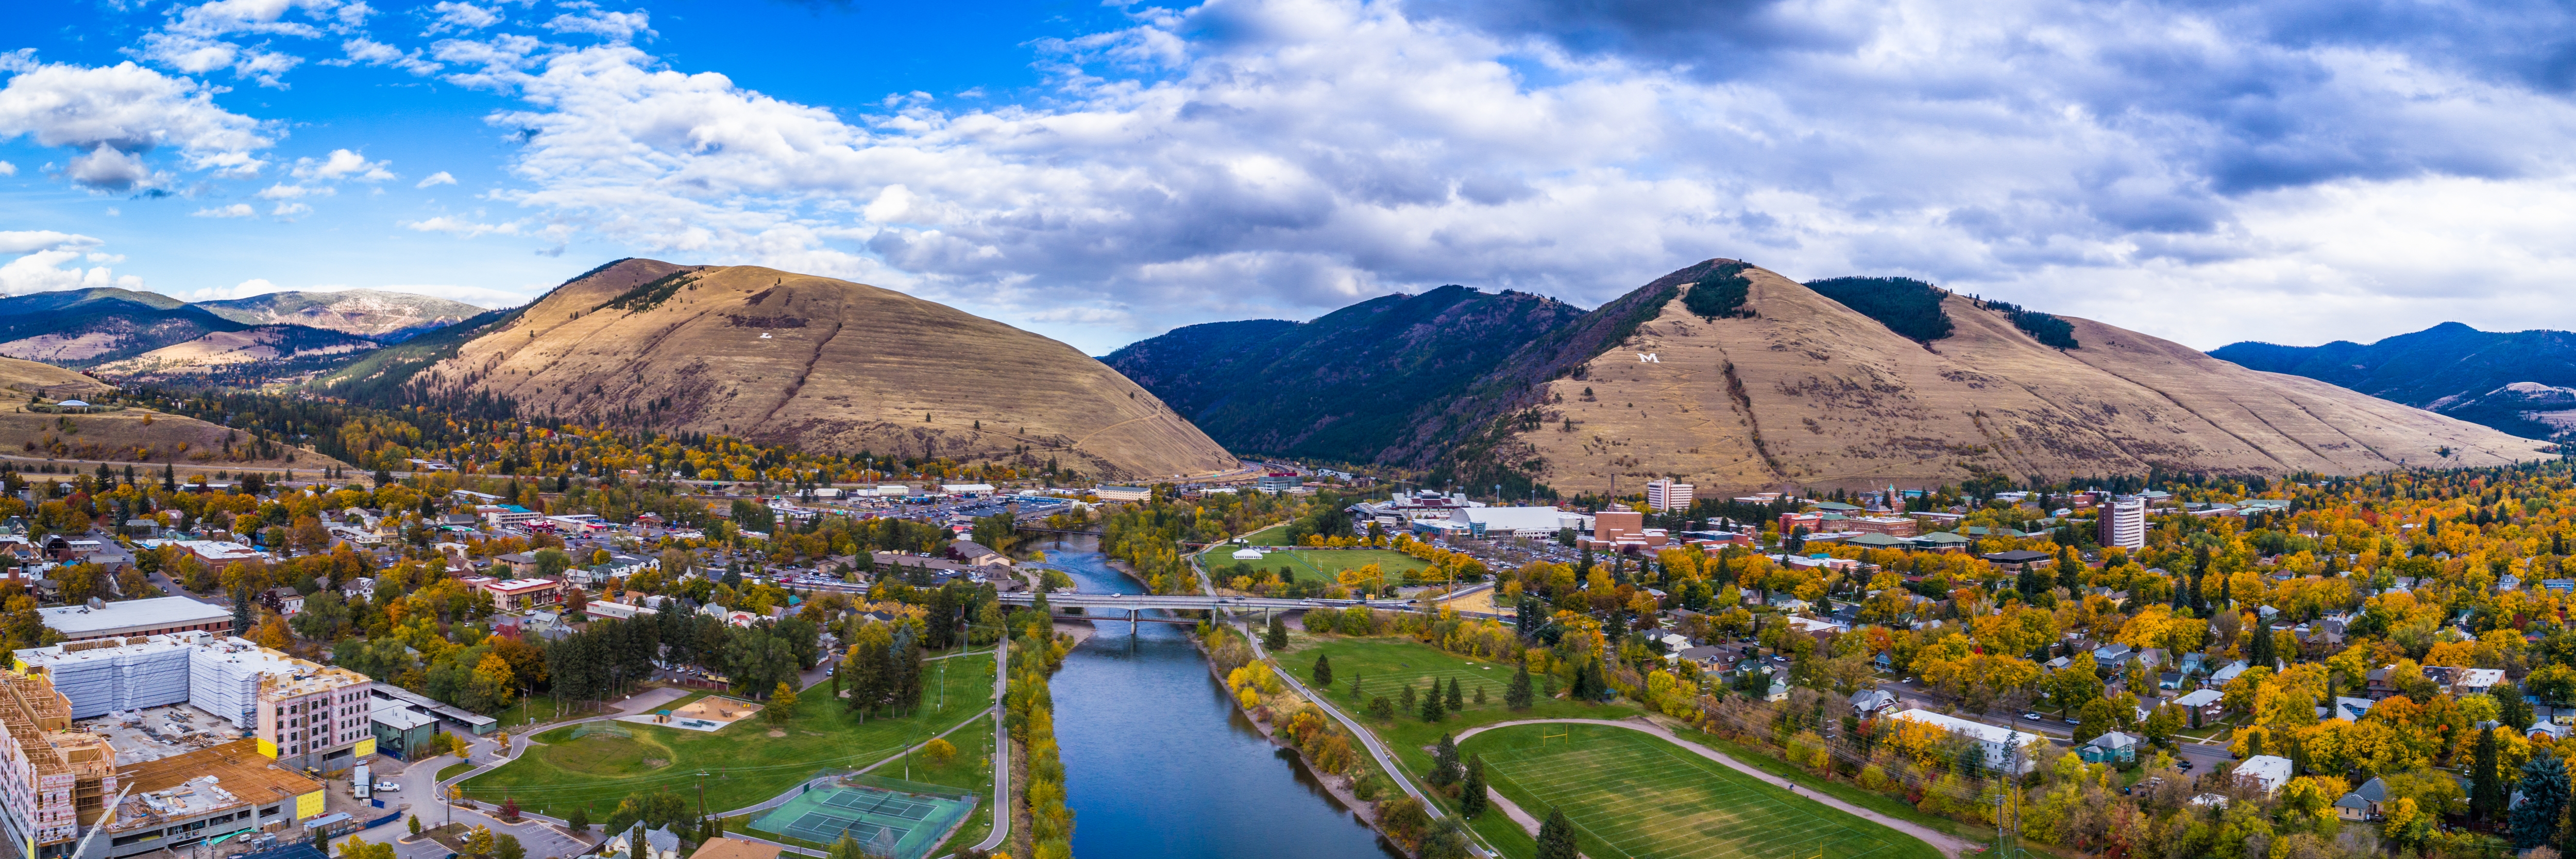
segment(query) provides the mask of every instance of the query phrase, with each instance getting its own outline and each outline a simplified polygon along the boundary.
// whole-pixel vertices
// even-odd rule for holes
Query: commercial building
[[[519,611],[538,606],[558,604],[561,600],[561,584],[555,580],[539,578],[498,579],[490,577],[476,576],[458,579],[460,583],[489,592],[492,596],[496,607],[504,611]]]
[[[114,602],[94,602],[84,605],[40,609],[44,624],[58,633],[68,642],[114,637],[150,636],[190,631],[220,632],[229,630],[233,618],[230,610],[182,596],[172,596]]]
[[[2105,505],[2100,513],[2097,542],[2106,547],[2120,547],[2133,550],[2142,548],[2145,542],[2147,498],[2133,496],[2118,498]]]
[[[1256,479],[1255,488],[1259,491],[1273,493],[1299,488],[1302,484],[1302,476],[1294,472],[1270,472]]]
[[[1104,486],[1095,487],[1093,494],[1102,501],[1113,502],[1133,502],[1150,500],[1151,488],[1131,486]]]
[[[1896,713],[1890,718],[1934,725],[1954,734],[1979,742],[1990,769],[2024,775],[2037,764],[2025,750],[2033,743],[2046,741],[2040,735],[1958,718],[1926,710],[1915,708]]]
[[[379,753],[407,760],[413,760],[413,753],[421,749],[438,730],[436,718],[402,703],[370,696],[370,728],[376,740]]]
[[[1865,516],[1848,518],[1842,523],[1841,530],[1852,532],[1878,534],[1899,538],[1910,538],[1918,535],[1918,523],[1913,518],[1901,516]]]
[[[255,738],[259,754],[292,767],[335,768],[374,753],[365,694],[367,678],[354,672],[298,659],[239,638],[220,638],[200,631],[159,636],[95,640],[15,651],[21,674],[42,679],[64,698],[69,719],[183,703],[229,722]]]
[[[1643,527],[1643,513],[1615,504],[1593,515],[1593,533],[1583,541],[1585,547],[1600,551],[1637,552],[1650,551],[1664,546],[1670,539],[1665,529],[1651,529]]]
[[[323,785],[285,765],[276,764],[260,755],[253,740],[245,739],[181,755],[145,762],[127,769],[121,780],[132,788],[103,830],[76,858],[70,854],[78,841],[64,841],[40,850],[35,859],[123,859],[150,854],[187,855],[191,847],[256,832],[271,825],[318,825],[328,820]],[[308,838],[303,832],[284,833],[288,841]]]
[[[1646,491],[1647,505],[1659,513],[1686,509],[1691,506],[1694,488],[1692,484],[1678,483],[1668,478],[1660,478],[1648,483]]]

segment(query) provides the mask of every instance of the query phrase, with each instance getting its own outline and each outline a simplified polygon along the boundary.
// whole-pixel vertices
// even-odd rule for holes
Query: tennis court
[[[922,859],[973,809],[973,798],[929,786],[898,783],[898,787],[852,786],[819,788],[806,792],[752,822],[754,828],[828,847],[847,834],[874,855],[903,859]]]

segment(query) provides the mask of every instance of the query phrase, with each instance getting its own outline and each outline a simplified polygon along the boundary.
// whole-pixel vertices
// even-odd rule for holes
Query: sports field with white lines
[[[1534,817],[1544,819],[1551,808],[1563,811],[1577,829],[1581,850],[1593,859],[1859,859],[1941,859],[1936,850],[1918,840],[1770,785],[1646,734],[1615,727],[1569,724],[1512,726],[1478,734],[1462,743],[1462,752],[1482,756],[1492,785]]]

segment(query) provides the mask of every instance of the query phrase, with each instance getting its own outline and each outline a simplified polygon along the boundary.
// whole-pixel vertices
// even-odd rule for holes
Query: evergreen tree
[[[1481,756],[1468,759],[1461,794],[1458,801],[1461,815],[1471,819],[1479,816],[1487,808],[1489,800]]]
[[[1419,716],[1427,723],[1438,723],[1445,715],[1439,690],[1439,684],[1435,678],[1430,689],[1422,696]]]
[[[2249,660],[2253,665],[2273,670],[2278,670],[2274,639],[2267,625],[2258,620],[2253,629],[2249,630],[2251,637],[2247,651]]]
[[[1529,709],[1535,703],[1531,675],[1525,663],[1520,665],[1504,694],[1504,702],[1508,708],[1516,711]]]
[[[2512,810],[2510,817],[2510,831],[2517,848],[2531,848],[2549,842],[2556,833],[2559,818],[2568,793],[2567,773],[2562,761],[2546,751],[2540,751],[2522,767],[2519,785],[2524,797],[2524,803]]]
[[[1460,780],[1463,776],[1457,748],[1452,735],[1444,733],[1435,747],[1434,754],[1434,765],[1428,779],[1434,786],[1445,787]]]
[[[1460,680],[1454,677],[1449,681],[1445,702],[1445,708],[1451,712],[1458,712],[1463,710],[1464,700]]]
[[[2472,820],[2493,821],[2499,817],[2507,800],[2495,737],[2491,731],[2480,731],[2469,776],[2472,780],[2470,802]]]
[[[1354,700],[1358,700],[1362,699],[1362,692],[1364,675],[1354,675],[1352,678],[1350,694]]]
[[[1327,655],[1319,653],[1312,669],[1312,680],[1318,687],[1329,687],[1332,682],[1332,669]],[[1354,695],[1357,691],[1357,686],[1355,681],[1354,688]]]
[[[1487,697],[1486,686],[1481,683],[1474,692],[1473,699],[1474,703],[1480,706],[1487,704]]]
[[[1275,652],[1286,648],[1288,644],[1288,633],[1285,623],[1284,615],[1274,614],[1270,619],[1264,639],[1264,647]]]
[[[1578,859],[1579,855],[1571,823],[1559,810],[1551,809],[1544,821],[1537,837],[1536,859]]]
[[[1407,684],[1400,685],[1399,704],[1402,709],[1408,711],[1414,710],[1417,704],[1415,691]]]
[[[2560,856],[2565,856],[2569,850],[2576,849],[2576,821],[2571,821],[2569,816],[2576,813],[2576,802],[2562,803],[2562,810],[2558,825],[2558,835],[2553,843],[2560,852]]]
[[[236,588],[233,594],[233,636],[247,636],[254,625],[254,615],[252,611],[250,597],[247,589]]]
[[[591,825],[586,806],[576,806],[567,819],[568,826],[576,833],[586,833]],[[417,824],[413,833],[417,835]]]

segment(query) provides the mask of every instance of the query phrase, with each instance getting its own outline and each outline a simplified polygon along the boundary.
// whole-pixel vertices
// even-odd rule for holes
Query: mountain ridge
[[[2551,438],[2576,427],[2576,395],[2555,393],[2576,387],[2576,333],[2545,329],[2490,333],[2459,322],[2444,322],[2420,331],[2391,336],[2367,345],[2342,339],[2310,348],[2248,341],[2225,345],[2209,354],[2254,369],[2306,377],[2531,438]]]
[[[515,404],[522,415],[549,415],[674,431],[735,436],[758,442],[912,457],[1005,460],[1038,469],[1049,462],[1104,479],[1148,479],[1235,469],[1240,463],[1146,390],[1068,345],[1004,324],[883,288],[753,266],[688,266],[625,258],[576,277],[532,303],[428,344],[419,353],[334,378],[331,384],[397,384],[426,401],[476,397]]]

